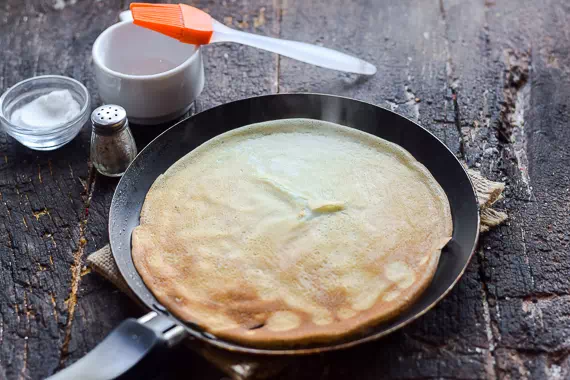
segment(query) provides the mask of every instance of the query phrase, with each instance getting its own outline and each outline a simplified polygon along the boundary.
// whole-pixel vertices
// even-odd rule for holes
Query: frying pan
[[[195,343],[208,345],[242,354],[273,355],[302,355],[346,348],[379,338],[409,323],[429,310],[448,293],[463,273],[475,249],[479,232],[479,210],[476,195],[467,173],[451,151],[431,133],[414,122],[393,112],[371,104],[343,97],[317,94],[276,94],[245,99],[218,106],[181,121],[160,135],[141,151],[118,183],[110,209],[109,232],[111,250],[122,275],[133,293],[152,311],[138,320],[132,319],[125,321],[91,352],[71,366],[54,375],[52,379],[88,378],[97,379],[139,377],[144,356],[158,356],[186,337],[194,339]],[[429,170],[443,188],[450,202],[454,229],[452,239],[443,250],[435,275],[430,285],[414,304],[394,319],[377,325],[340,341],[291,347],[257,348],[219,339],[194,325],[179,320],[158,302],[143,282],[134,266],[131,255],[131,232],[139,223],[139,216],[146,194],[156,178],[178,160],[196,147],[219,134],[249,124],[285,118],[309,118],[327,121],[359,129],[402,146]]]

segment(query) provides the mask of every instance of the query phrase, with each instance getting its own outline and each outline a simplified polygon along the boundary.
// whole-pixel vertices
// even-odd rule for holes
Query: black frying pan
[[[152,312],[137,320],[132,319],[124,322],[90,353],[73,365],[53,376],[53,379],[76,378],[107,379],[135,375],[142,358],[148,355],[158,355],[187,336],[206,344],[239,353],[265,355],[295,355],[317,353],[349,347],[381,337],[407,324],[425,313],[447,294],[463,273],[475,249],[479,231],[479,212],[477,199],[469,177],[452,152],[432,134],[417,124],[395,113],[373,105],[352,99],[320,94],[276,94],[246,99],[225,104],[200,113],[180,122],[163,133],[142,150],[119,182],[111,204],[109,227],[111,249],[121,273],[132,290]],[[343,340],[332,343],[270,349],[259,349],[219,339],[201,330],[199,326],[187,324],[168,313],[147,288],[133,265],[131,254],[131,232],[139,223],[139,215],[147,192],[157,177],[191,150],[215,136],[232,129],[254,123],[286,118],[312,118],[336,123],[359,129],[400,145],[426,166],[443,188],[450,202],[454,229],[452,239],[444,249],[433,281],[417,301],[408,309],[393,320],[375,326]]]

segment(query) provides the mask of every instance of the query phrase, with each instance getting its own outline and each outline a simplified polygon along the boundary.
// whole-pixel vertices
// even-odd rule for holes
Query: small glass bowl
[[[90,96],[85,86],[79,82],[68,77],[53,75],[45,75],[27,79],[18,83],[7,90],[0,98],[0,125],[4,127],[7,133],[24,145],[32,149],[46,151],[57,149],[73,139],[89,119],[90,105]],[[18,126],[10,122],[13,112],[37,98],[56,90],[66,90],[70,91],[73,98],[80,104],[80,112],[76,117],[66,123],[49,128],[28,128]]]

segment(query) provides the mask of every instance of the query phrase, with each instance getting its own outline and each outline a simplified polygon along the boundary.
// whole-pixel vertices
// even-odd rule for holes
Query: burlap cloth
[[[277,358],[273,359],[265,358],[261,362],[255,357],[223,351],[194,341],[187,344],[192,348],[234,379],[268,378],[285,368],[291,359]],[[476,170],[468,169],[468,173],[476,190],[479,203],[481,220],[480,231],[483,233],[505,221],[507,217],[506,213],[492,208],[493,204],[502,198],[504,187],[503,183],[491,181],[483,177]],[[109,245],[107,245],[97,251],[90,254],[87,259],[87,265],[99,274],[111,282],[130,297],[138,302],[137,298],[132,292],[120,273],[112,255]]]

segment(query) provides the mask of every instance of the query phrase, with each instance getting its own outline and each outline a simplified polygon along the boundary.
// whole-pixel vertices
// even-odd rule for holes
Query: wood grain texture
[[[491,178],[508,183],[501,205],[510,215],[510,222],[483,237],[477,254],[460,283],[435,309],[410,326],[382,340],[347,351],[297,359],[279,377],[285,379],[332,378],[445,378],[468,379],[499,378],[545,378],[562,379],[570,377],[570,298],[570,149],[570,99],[570,4],[563,0],[537,2],[530,0],[412,0],[396,1],[207,0],[190,2],[210,12],[216,19],[236,28],[333,47],[376,63],[380,72],[371,79],[322,69],[247,47],[225,44],[204,47],[208,85],[195,106],[196,112],[235,99],[272,92],[313,91],[349,96],[384,106],[420,122],[448,145],[452,151]],[[28,150],[0,131],[0,379],[42,378],[80,358],[125,317],[140,316],[141,310],[103,280],[83,268],[86,254],[106,244],[108,211],[116,181],[95,175],[88,162],[90,129],[84,128],[78,137],[62,149],[47,154]],[[83,82],[91,91],[94,107],[99,103],[91,69],[90,49],[97,35],[117,20],[118,12],[126,7],[127,2],[74,0],[5,0],[0,6],[0,91],[32,75],[53,74],[69,75]],[[161,378],[186,378],[217,379],[222,376],[201,358],[182,348],[173,352],[173,365]],[[135,135],[140,148],[169,125],[136,128]]]
[[[1,167],[0,188],[2,194],[0,217],[2,244],[0,249],[2,298],[0,302],[1,324],[0,364],[7,378],[41,378],[54,371],[67,355],[68,338],[75,314],[78,295],[81,291],[78,280],[82,273],[82,260],[85,248],[85,230],[91,178],[88,162],[89,130],[85,128],[76,139],[60,150],[50,153],[29,151],[2,132],[0,136]],[[4,90],[18,81],[34,75],[59,74],[73,77],[86,84],[94,95],[94,86],[90,71],[90,45],[105,25],[116,18],[117,8],[101,3],[93,6],[88,2],[80,2],[61,11],[48,2],[30,2],[10,1],[2,3],[0,13],[0,48],[2,52],[0,86]],[[109,294],[111,288],[101,281],[99,288],[92,291],[100,306],[108,299],[112,302],[117,297]],[[112,310],[102,321],[109,324],[123,318]]]
[[[566,25],[569,20],[570,8],[566,1],[550,1],[539,4],[531,1],[513,2],[477,2],[444,1],[449,29],[457,31],[450,34],[450,48],[456,75],[460,122],[469,163],[478,167],[490,178],[503,180],[508,183],[503,206],[510,214],[510,222],[487,235],[480,243],[481,274],[485,284],[485,300],[490,311],[490,343],[495,375],[504,378],[567,378],[570,374],[568,358],[570,346],[568,338],[568,268],[569,242],[570,156],[567,149],[568,129],[562,126],[568,123],[569,37]]]

